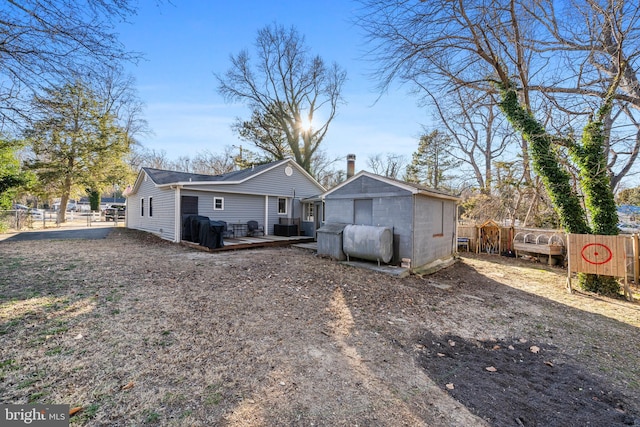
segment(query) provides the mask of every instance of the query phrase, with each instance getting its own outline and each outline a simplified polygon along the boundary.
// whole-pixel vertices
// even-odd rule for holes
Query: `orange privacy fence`
[[[626,242],[629,238],[628,236],[613,236],[578,234],[568,234],[567,237],[568,242],[567,246],[568,250],[568,278],[567,285],[571,292],[571,273],[584,273],[620,277],[624,278],[624,292],[628,299],[631,299],[631,294],[627,279],[627,265]],[[634,259],[638,257],[636,253]]]

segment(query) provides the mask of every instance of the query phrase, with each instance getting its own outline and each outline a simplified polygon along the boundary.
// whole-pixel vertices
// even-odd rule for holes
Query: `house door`
[[[188,215],[198,215],[198,196],[181,196],[181,216]]]
[[[185,217],[191,215],[198,215],[198,196],[181,196],[181,204],[180,208],[181,216],[181,226],[182,232],[181,239],[191,240],[191,234],[190,229],[185,231]]]
[[[324,220],[324,202],[315,202],[314,205],[314,214],[315,230],[319,229],[321,227]]]
[[[355,199],[354,202],[354,224],[359,225],[373,225],[372,214],[372,199]]]

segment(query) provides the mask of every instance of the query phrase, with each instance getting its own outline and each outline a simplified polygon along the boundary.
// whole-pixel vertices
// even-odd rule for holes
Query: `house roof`
[[[166,170],[144,167],[138,177],[132,191],[127,194],[135,193],[139,187],[144,172],[157,186],[184,185],[195,186],[205,184],[238,184],[268,171],[279,166],[287,163],[293,167],[296,167],[301,173],[305,175],[321,189],[324,189],[320,184],[292,159],[286,159],[254,166],[245,169],[217,175],[198,174]]]
[[[178,183],[195,182],[205,182],[209,183],[214,182],[240,182],[271,168],[279,164],[288,161],[283,159],[282,161],[274,162],[255,166],[245,169],[217,175],[196,174],[192,173],[173,171],[150,168],[142,168],[153,181],[158,185],[174,184]]]
[[[338,189],[363,176],[378,180],[403,189],[415,194],[420,194],[438,198],[448,199],[450,200],[459,201],[460,197],[454,195],[443,191],[433,189],[420,184],[407,182],[375,174],[365,171],[360,171],[360,172],[333,188],[323,194],[323,197],[325,197]]]

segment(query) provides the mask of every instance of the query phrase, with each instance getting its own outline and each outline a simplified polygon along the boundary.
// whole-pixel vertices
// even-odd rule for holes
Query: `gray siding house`
[[[322,195],[325,205],[325,224],[345,224],[366,225],[393,228],[393,256],[391,264],[400,265],[403,259],[410,259],[411,270],[423,271],[452,259],[457,250],[456,239],[457,209],[458,197],[419,185],[396,180],[362,171]]]
[[[206,175],[147,168],[142,168],[131,190],[126,192],[127,202],[126,227],[150,232],[170,241],[177,242],[181,241],[182,215],[196,214],[232,224],[246,223],[251,220],[257,221],[264,229],[265,235],[274,234],[274,224],[288,223],[295,218],[301,218],[305,213],[305,207],[301,199],[325,192],[324,188],[293,160],[286,159],[220,175]]]

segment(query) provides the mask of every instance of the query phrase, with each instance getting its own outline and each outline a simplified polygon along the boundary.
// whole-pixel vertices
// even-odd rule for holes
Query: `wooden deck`
[[[275,246],[284,246],[299,243],[312,242],[314,237],[302,236],[295,236],[287,237],[281,236],[269,235],[267,236],[228,238],[224,239],[224,246],[220,248],[211,249],[189,241],[181,241],[180,243],[186,246],[204,251],[213,252],[253,248]]]

